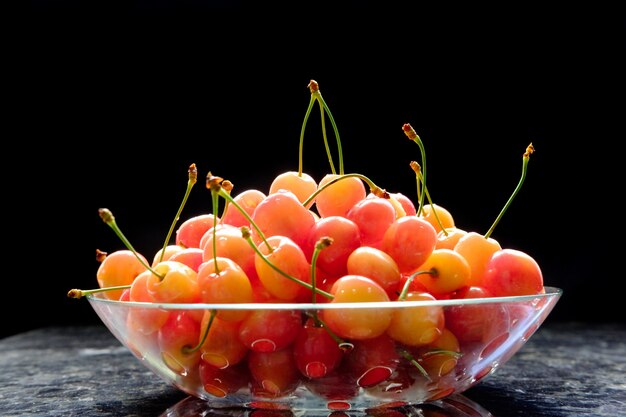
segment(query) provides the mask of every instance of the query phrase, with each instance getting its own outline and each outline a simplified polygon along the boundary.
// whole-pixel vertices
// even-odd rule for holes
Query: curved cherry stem
[[[426,358],[431,356],[440,355],[447,355],[452,356],[456,359],[457,359],[463,356],[463,353],[444,349],[431,349],[421,355],[420,358]]]
[[[530,156],[535,150],[531,142],[527,147],[523,155],[522,162],[522,171],[520,179],[516,187],[503,208],[494,222],[490,228],[484,236],[485,238],[489,238],[493,232],[495,228],[511,204],[513,200],[519,192],[524,182],[527,172],[527,168]]]
[[[401,292],[398,297],[398,300],[404,300],[406,297],[411,283],[417,275],[436,275],[438,271],[434,268],[429,269],[431,270],[417,271],[415,272],[408,277],[404,284]]]
[[[438,224],[442,230],[445,236],[448,236],[448,232],[445,229],[438,215],[433,202],[427,189],[424,185],[424,192],[433,212],[433,213]],[[411,161],[410,166],[416,174],[416,176],[418,187],[418,196],[419,194],[419,184],[423,181],[423,177],[421,173],[421,167],[417,161]]]
[[[332,158],[330,148],[328,143],[328,139],[326,131],[325,114],[324,108],[321,102],[317,101],[319,102],[321,124],[323,140],[326,152],[327,153],[331,171],[334,175],[336,172]]]
[[[404,349],[399,349],[399,352],[401,356],[402,356],[418,369],[419,372],[429,381],[431,381],[431,379],[424,367],[421,365],[419,363],[409,352]]]
[[[165,277],[158,273],[146,263],[134,248],[118,226],[112,213],[109,209],[104,208],[100,208],[98,211],[101,218],[115,233],[120,239],[123,243],[135,256],[143,266],[162,281]]]
[[[375,184],[367,177],[361,174],[355,173],[349,174],[342,174],[320,187],[313,193],[308,197],[306,201],[301,204],[306,207],[324,190],[328,187],[337,182],[347,178],[354,177],[359,178],[363,181],[369,186],[372,193],[378,197],[389,199],[390,197],[389,193],[385,190],[379,187]]]
[[[214,225],[213,223],[212,234],[213,236],[212,241],[212,245],[213,259],[216,260],[217,258],[217,241],[216,237],[217,231],[217,212],[219,208],[219,191],[216,191],[214,186],[211,188],[212,210],[214,214],[213,219]],[[214,266],[214,270],[215,274],[219,274],[220,270],[219,269],[218,262],[213,262]],[[219,188],[222,190],[222,187]]]
[[[331,337],[338,345],[341,350],[345,352],[353,349],[354,345],[351,343],[346,341],[341,338],[329,328],[326,324],[318,315],[316,311],[312,313],[307,312],[306,314],[310,316],[314,321],[316,326],[322,327]]]
[[[188,170],[188,180],[186,190],[182,201],[171,225],[167,235],[160,255],[159,262],[162,262],[168,245],[176,225],[180,218],[183,209],[186,204],[189,195],[193,187],[197,181],[197,169],[195,163],[192,163]]]
[[[304,136],[305,130],[310,114],[315,103],[315,97],[312,95],[305,115],[301,129],[300,137],[299,150],[299,161],[298,176],[302,176],[303,170],[303,152]]]
[[[182,348],[182,354],[190,354],[195,352],[201,348],[205,342],[217,313],[216,309],[212,309],[210,315],[209,321],[204,331],[201,339],[198,344],[194,347],[184,346]]]
[[[330,237],[322,237],[316,242],[312,256],[311,263],[311,285],[313,289],[312,296],[312,303],[315,304],[316,302],[316,293],[315,291],[317,287],[316,284],[317,272],[316,274],[317,267],[316,269],[317,260],[321,251],[326,248],[330,246],[335,241]],[[317,312],[314,313],[316,320],[317,318]]]
[[[231,182],[227,180],[223,180],[221,184],[220,184],[222,189],[229,195],[231,195],[232,190],[234,186]],[[221,219],[223,219],[223,218],[226,213],[230,203],[229,199],[225,199],[225,203],[222,211],[222,215],[220,217],[220,223],[222,223]]]
[[[322,120],[322,127],[326,149],[328,154],[332,173],[336,174],[334,167],[329,148],[327,139],[324,118],[324,112],[328,115],[335,135],[337,147],[339,163],[339,174],[343,176],[344,172],[343,155],[340,137],[338,129],[329,107],[323,98],[319,89],[319,84],[314,80],[310,80],[309,86],[312,96],[316,98],[320,105]]]
[[[260,258],[274,270],[288,279],[301,285],[318,294],[330,299],[335,298],[332,294],[314,287],[314,286],[299,279],[290,275],[283,271],[275,265],[260,251],[258,247],[253,241],[250,233],[250,229],[246,226],[242,226],[241,229],[243,238],[246,239],[249,244]],[[270,246],[266,243],[269,249]]]
[[[339,174],[342,175],[344,174],[344,168],[342,148],[339,133],[336,124],[328,106],[320,94],[318,98],[324,109],[328,115],[336,137],[337,148],[339,156]]]

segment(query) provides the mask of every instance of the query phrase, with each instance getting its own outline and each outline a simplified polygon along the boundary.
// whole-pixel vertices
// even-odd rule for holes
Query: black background
[[[437,12],[380,9],[366,3],[355,3],[343,10],[319,5],[300,11],[223,2],[128,2],[118,7],[40,1],[32,3],[24,42],[15,61],[20,134],[15,136],[19,152],[4,156],[22,167],[7,177],[18,211],[7,202],[9,243],[20,249],[6,289],[20,304],[6,303],[1,337],[41,326],[98,323],[86,300],[66,299],[68,289],[96,287],[95,248],[111,252],[124,246],[98,216],[97,208],[108,207],[135,248],[150,258],[162,244],[184,194],[189,164],[196,163],[200,178],[181,217],[210,212],[210,196],[202,181],[208,170],[235,183],[234,193],[252,187],[266,192],[273,177],[286,170],[297,170],[300,129],[309,100],[308,81],[315,79],[339,126],[346,172],[362,172],[383,188],[415,197],[415,178],[408,163],[420,159],[419,148],[402,134],[401,125],[410,122],[422,139],[427,153],[428,186],[434,201],[451,211],[459,228],[486,233],[520,179],[523,151],[531,141],[535,147],[523,188],[492,235],[501,245],[526,251],[542,265],[545,284],[562,288],[565,294],[548,320],[623,321],[620,287],[624,271],[620,257],[623,174],[616,149],[623,141],[623,24],[609,12],[521,10],[462,10]],[[304,170],[318,180],[329,171],[316,108],[305,132]]]

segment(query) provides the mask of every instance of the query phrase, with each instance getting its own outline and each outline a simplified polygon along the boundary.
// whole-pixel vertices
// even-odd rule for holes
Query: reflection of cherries
[[[335,371],[331,372],[324,376],[317,378],[305,378],[303,382],[307,389],[319,396],[327,400],[334,401],[346,401],[357,396],[359,392],[359,387],[356,382],[357,378],[346,371],[347,367],[342,363]]]

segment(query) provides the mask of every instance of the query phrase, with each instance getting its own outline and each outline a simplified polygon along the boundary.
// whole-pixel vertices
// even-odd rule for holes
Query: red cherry
[[[352,251],[361,246],[359,227],[353,221],[341,216],[328,216],[317,221],[309,231],[305,254],[310,263],[312,257],[313,251],[316,244],[321,238],[328,237],[332,239],[332,244],[321,251],[318,256],[316,266],[328,273],[327,274],[332,277],[338,277],[347,274],[347,260]]]
[[[219,222],[219,218],[217,218],[212,214],[201,214],[188,219],[179,226],[176,232],[176,244],[183,247],[192,247],[199,248],[202,237],[207,230]]]
[[[484,286],[496,296],[506,296],[527,295],[540,294],[543,290],[543,278],[541,269],[535,259],[526,253],[515,249],[503,249],[494,253],[487,264],[486,271],[483,278]]]
[[[422,265],[431,254],[435,248],[437,240],[437,234],[433,226],[427,221],[421,218],[414,216],[405,216],[398,219],[392,224],[388,228],[383,237],[381,249],[390,255],[396,262],[401,273],[408,273],[412,272]]]

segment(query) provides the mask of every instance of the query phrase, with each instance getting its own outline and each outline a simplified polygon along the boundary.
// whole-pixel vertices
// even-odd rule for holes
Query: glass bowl
[[[543,294],[507,297],[348,303],[161,304],[110,300],[97,293],[86,296],[91,306],[113,335],[147,367],[166,382],[192,396],[206,401],[211,408],[241,407],[252,409],[325,411],[364,410],[422,404],[439,400],[465,391],[496,371],[524,345],[550,314],[562,293],[560,288],[546,287]],[[341,338],[319,325],[326,320],[355,317],[376,322],[382,317],[392,317],[396,330],[373,334],[354,332],[354,338]]]

